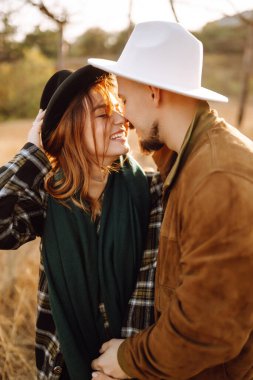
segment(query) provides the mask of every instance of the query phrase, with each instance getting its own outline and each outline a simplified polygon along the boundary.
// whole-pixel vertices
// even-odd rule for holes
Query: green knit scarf
[[[148,183],[145,175],[136,162],[131,157],[125,160],[121,159],[121,168],[119,172],[114,172],[110,174],[105,190],[101,217],[99,234],[97,234],[96,226],[92,221],[89,214],[69,202],[70,209],[49,197],[47,215],[42,242],[42,251],[46,275],[48,280],[50,303],[63,355],[71,380],[90,380],[91,376],[90,362],[99,355],[99,349],[103,342],[111,338],[120,338],[121,328],[126,312],[128,302],[134,288],[144,246],[149,214],[149,194]],[[103,319],[99,310],[99,302],[104,303],[109,322],[110,337],[106,333]]]

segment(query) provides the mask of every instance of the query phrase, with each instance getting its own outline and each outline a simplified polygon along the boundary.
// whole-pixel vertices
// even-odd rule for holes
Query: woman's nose
[[[112,117],[113,119],[113,123],[118,124],[125,124],[127,120],[126,119],[119,111],[113,111]]]

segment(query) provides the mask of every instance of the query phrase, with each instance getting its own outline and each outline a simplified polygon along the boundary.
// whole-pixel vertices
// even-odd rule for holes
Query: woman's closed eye
[[[96,118],[106,118],[110,116],[106,113],[102,113],[98,115],[96,115]]]
[[[95,118],[108,118],[110,117],[110,113],[108,107],[100,107],[100,108],[96,110],[95,114]]]
[[[95,106],[93,110],[95,118],[108,118],[110,115],[109,114],[107,105],[103,103],[104,104],[99,104],[96,106]]]

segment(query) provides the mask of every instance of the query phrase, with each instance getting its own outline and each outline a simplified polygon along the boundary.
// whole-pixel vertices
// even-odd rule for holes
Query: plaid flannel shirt
[[[51,169],[49,161],[43,152],[31,143],[27,143],[19,153],[9,162],[0,169],[0,249],[15,249],[25,243],[42,235],[44,221],[46,216],[47,202],[47,194],[44,189],[44,177]],[[154,302],[154,281],[157,258],[160,228],[162,219],[162,182],[159,173],[147,173],[150,186],[151,202],[151,208],[147,239],[140,270],[138,276],[136,286],[128,305],[128,313],[122,329],[122,337],[130,337],[154,322],[153,308]],[[36,328],[36,360],[38,380],[56,380],[60,378],[64,367],[64,361],[51,311],[48,292],[48,285],[44,270],[43,263],[41,259],[38,292],[38,310]]]

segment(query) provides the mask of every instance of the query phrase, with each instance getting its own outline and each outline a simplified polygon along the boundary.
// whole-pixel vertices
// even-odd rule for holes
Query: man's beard
[[[159,137],[159,133],[158,122],[154,122],[151,128],[149,136],[145,139],[141,140],[139,140],[139,144],[142,152],[146,154],[148,154],[154,151],[156,151],[162,148],[164,144],[160,141]]]

